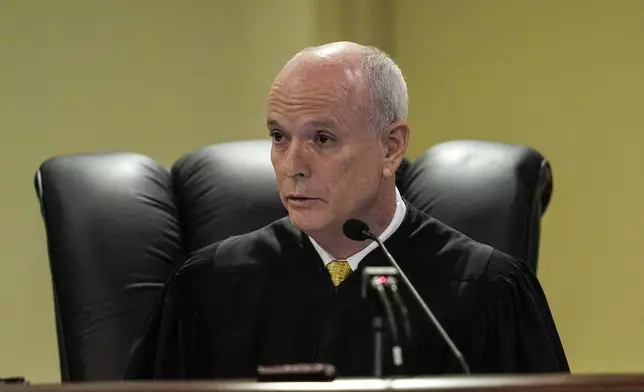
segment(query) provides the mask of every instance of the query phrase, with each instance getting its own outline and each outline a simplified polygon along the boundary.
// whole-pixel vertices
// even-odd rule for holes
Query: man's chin
[[[329,226],[330,222],[327,218],[315,213],[311,212],[304,213],[300,212],[289,212],[289,217],[292,223],[299,229],[309,234],[321,231],[325,229]]]

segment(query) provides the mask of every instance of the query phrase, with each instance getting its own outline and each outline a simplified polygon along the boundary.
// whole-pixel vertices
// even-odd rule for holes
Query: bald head
[[[289,83],[322,83],[336,87],[338,94],[349,100],[349,105],[366,118],[369,131],[374,132],[385,131],[388,125],[396,121],[407,120],[407,90],[405,81],[399,68],[389,56],[377,48],[346,41],[341,41],[303,49],[290,59],[275,79],[274,86]]]
[[[288,63],[306,62],[311,63],[343,64],[349,67],[359,67],[361,63],[361,57],[362,53],[366,47],[356,43],[343,41],[339,42],[330,43],[314,47],[305,48],[295,55]]]

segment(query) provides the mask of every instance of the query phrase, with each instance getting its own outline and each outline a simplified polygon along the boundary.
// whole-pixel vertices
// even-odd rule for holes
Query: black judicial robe
[[[125,379],[203,379],[255,377],[257,365],[308,363],[329,363],[335,365],[339,377],[368,377],[372,375],[373,358],[372,309],[361,297],[361,269],[367,266],[388,266],[388,262],[378,249],[372,251],[336,290],[320,258],[308,238],[285,217],[257,231],[223,240],[197,251],[189,257],[168,282],[148,321],[143,334],[136,342],[125,375]],[[538,281],[524,263],[486,245],[476,242],[407,204],[407,213],[402,224],[385,244],[465,357],[474,373],[569,372],[569,367],[546,298]],[[405,354],[407,365],[404,374],[460,373],[460,368],[435,329],[403,286],[401,290],[410,314],[414,341]],[[390,357],[385,359],[385,372],[393,372]]]

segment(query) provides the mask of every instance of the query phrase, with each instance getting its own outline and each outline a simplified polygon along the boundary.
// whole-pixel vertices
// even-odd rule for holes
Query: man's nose
[[[285,153],[283,164],[284,172],[288,178],[294,178],[303,177],[305,178],[310,176],[310,167],[308,163],[306,145],[300,141],[294,140],[289,145]]]

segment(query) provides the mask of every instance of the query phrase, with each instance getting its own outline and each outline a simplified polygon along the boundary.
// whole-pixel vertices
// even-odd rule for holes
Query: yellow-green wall
[[[191,149],[225,140],[264,137],[264,99],[272,78],[285,60],[299,48],[331,40],[348,39],[381,46],[391,52],[401,65],[410,85],[411,157],[416,156],[430,144],[454,138],[476,138],[532,145],[552,160],[555,178],[555,195],[544,220],[540,274],[575,372],[611,372],[644,371],[644,312],[639,305],[644,296],[642,255],[637,241],[644,230],[644,209],[638,203],[644,190],[644,111],[640,107],[644,97],[644,1],[510,0],[171,0],[104,1],[92,0],[6,0],[0,3],[0,170],[3,189],[0,226],[0,376],[23,375],[35,382],[59,380],[51,288],[44,233],[32,182],[33,173],[44,159],[59,154],[117,149],[145,153],[167,164]]]

